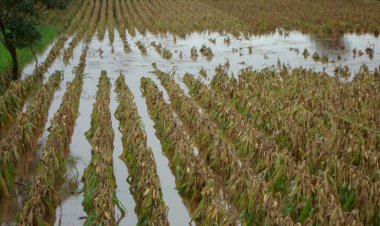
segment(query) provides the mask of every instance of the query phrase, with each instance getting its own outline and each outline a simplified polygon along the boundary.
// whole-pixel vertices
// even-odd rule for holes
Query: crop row
[[[66,49],[64,50],[63,55],[63,60],[65,64],[68,64],[69,60],[72,58],[74,49],[79,43],[83,38],[87,32],[87,28],[88,28],[92,17],[91,17],[94,12],[95,8],[95,1],[91,1],[83,3],[86,9],[86,10],[81,21],[80,27],[77,29],[75,35],[71,41]]]
[[[174,116],[172,111],[168,105],[164,102],[162,94],[154,83],[149,79],[144,78],[141,83],[143,94],[146,98],[148,109],[152,118],[155,122],[156,133],[162,144],[163,150],[171,163],[172,170],[177,180],[177,189],[180,195],[195,205],[195,210],[192,211],[192,220],[196,222],[200,225],[227,225],[236,224],[237,215],[233,208],[227,206],[223,201],[220,194],[220,189],[217,185],[211,172],[205,164],[193,152],[194,148],[191,140],[184,131],[182,125],[179,124]]]
[[[321,177],[316,176],[308,172],[303,163],[297,163],[287,150],[278,145],[261,131],[255,128],[251,120],[245,120],[229,102],[220,93],[209,89],[198,80],[188,74],[184,78],[185,83],[201,107],[207,111],[213,121],[215,121],[224,136],[232,142],[238,151],[239,157],[246,161],[250,162],[252,168],[255,174],[261,174],[263,171],[274,172],[273,174],[269,173],[266,178],[269,184],[273,184],[273,193],[282,193],[279,197],[282,206],[288,208],[284,211],[302,224],[307,220],[324,223],[329,222],[341,223],[350,220],[356,220],[346,217],[339,201],[339,197],[334,186],[327,182]],[[325,212],[327,209],[336,211],[337,215],[336,219],[332,218],[326,216],[323,221],[317,217]],[[324,191],[311,188],[324,185]],[[333,201],[329,198],[334,197]],[[297,193],[293,194],[296,189]]]
[[[91,42],[93,36],[96,31],[97,27],[100,17],[100,13],[102,5],[102,0],[95,0],[95,7],[92,15],[88,25],[86,34],[84,38],[85,42],[87,43]]]
[[[106,72],[102,71],[100,76],[96,98],[91,116],[91,127],[85,134],[92,147],[91,160],[89,164],[86,168],[83,175],[82,180],[84,184],[83,192],[84,198],[82,204],[88,215],[84,224],[87,225],[116,225],[115,214],[115,205],[119,205],[121,207],[116,196],[116,184],[113,169],[113,145],[114,135],[111,118],[110,106],[110,92],[111,84]]]
[[[185,95],[183,91],[168,74],[156,70],[156,74],[167,91],[171,100],[171,105],[193,138],[204,160],[209,164],[216,174],[221,176],[221,181],[224,181],[224,187],[237,210],[242,221],[249,225],[253,223],[261,224],[266,223],[275,223],[285,225],[293,225],[293,221],[282,213],[281,208],[278,204],[278,202],[269,190],[269,186],[262,177],[255,176],[249,166],[244,162],[239,161],[234,148],[231,144],[220,138],[217,128],[208,118],[204,113],[202,113],[194,101]]]
[[[109,39],[112,46],[114,42],[114,26],[115,28],[114,22],[115,24],[114,15],[114,0],[107,0],[107,28],[109,35]]]
[[[98,38],[101,42],[104,38],[106,29],[107,17],[107,0],[102,0],[102,2],[100,12],[100,17],[98,27]]]
[[[115,6],[116,15],[117,27],[119,34],[120,37],[123,43],[125,53],[127,53],[131,52],[131,50],[129,44],[127,40],[126,34],[126,30],[125,19],[122,13],[120,3],[119,5],[119,1],[116,1]]]
[[[87,0],[84,0],[80,8],[73,19],[72,20],[69,26],[66,31],[66,33],[68,36],[72,36],[73,34],[77,32],[77,30],[81,24],[86,12],[87,12],[89,2],[91,1]]]
[[[22,108],[25,102],[27,97],[30,93],[38,88],[38,84],[41,83],[41,78],[40,74],[35,74],[28,77],[24,80],[13,81],[3,95],[0,96],[0,132],[1,138],[6,131],[6,128],[10,126],[14,121],[18,115]]]
[[[54,215],[55,209],[59,203],[59,195],[56,188],[62,183],[65,170],[65,159],[68,155],[70,142],[78,112],[79,103],[83,82],[83,74],[88,47],[86,47],[82,53],[80,63],[76,69],[74,80],[68,84],[67,89],[59,109],[55,114],[51,122],[50,132],[44,148],[42,156],[38,163],[38,165],[33,182],[28,190],[27,197],[23,207],[17,217],[18,224],[23,225],[42,225],[47,224],[46,220],[49,215]]]
[[[35,150],[36,146],[37,140],[41,134],[41,129],[47,120],[48,112],[51,103],[55,92],[59,87],[62,77],[62,72],[55,72],[49,79],[49,81],[37,91],[35,95],[30,99],[25,113],[20,113],[11,129],[1,141],[0,146],[0,192],[1,190],[0,197],[9,197],[9,194],[14,185],[15,167],[19,160],[23,157],[25,153]]]
[[[135,27],[133,26],[133,22],[135,18],[131,16],[130,12],[131,8],[128,6],[127,5],[125,0],[121,0],[120,3],[121,14],[124,16],[124,22],[123,20],[124,25],[127,29],[129,33],[133,36],[135,36]]]
[[[379,141],[377,132],[365,125],[378,125],[378,118],[376,114],[379,108],[379,96],[378,91],[375,87],[378,81],[377,76],[362,70],[353,81],[348,83],[342,83],[336,79],[325,75],[309,71],[297,70],[291,72],[285,71],[277,74],[273,71],[254,72],[250,70],[241,71],[238,82],[222,73],[217,73],[210,86],[225,96],[247,120],[253,120],[256,127],[274,139],[278,146],[288,149],[295,160],[307,165],[306,170],[313,174],[319,174],[322,178],[328,176],[330,184],[336,188],[340,202],[345,211],[359,209],[361,219],[363,223],[375,222],[378,210],[379,177],[378,154]],[[345,115],[350,111],[350,121]]]
[[[7,90],[0,98],[0,125],[1,130],[0,133],[1,137],[5,131],[4,131],[15,119],[22,108],[28,96],[34,91],[38,88],[43,76],[48,70],[60,54],[63,48],[65,43],[68,39],[68,36],[63,34],[58,39],[53,46],[49,52],[45,60],[34,70],[33,74],[22,80],[12,82]],[[75,23],[75,19],[72,23],[72,27]]]
[[[133,95],[125,83],[123,76],[119,76],[116,82],[116,86],[117,98],[119,102],[119,106],[115,114],[120,123],[119,129],[122,133],[123,152],[122,157],[129,169],[129,175],[128,182],[131,187],[131,191],[137,203],[135,210],[138,216],[138,225],[142,225],[146,224],[151,225],[169,225],[167,217],[167,208],[162,197],[160,181],[157,172],[155,160],[151,149],[147,147],[147,138],[142,126],[142,122],[133,99]]]

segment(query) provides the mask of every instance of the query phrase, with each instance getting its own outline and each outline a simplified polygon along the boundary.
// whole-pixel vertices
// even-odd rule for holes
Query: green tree
[[[41,10],[48,8],[59,7],[63,7],[64,5],[62,0],[0,0],[0,40],[5,47],[9,52],[11,56],[13,65],[12,66],[12,76],[13,80],[19,79],[19,63],[17,57],[17,49],[27,48],[31,48],[41,39],[41,34],[37,27],[37,24]]]

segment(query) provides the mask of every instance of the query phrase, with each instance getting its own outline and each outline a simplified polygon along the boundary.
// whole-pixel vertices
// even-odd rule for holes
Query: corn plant
[[[376,166],[377,158],[375,148],[378,144],[376,140],[376,131],[364,125],[376,125],[378,118],[374,115],[377,108],[378,98],[376,86],[376,76],[364,70],[357,74],[353,82],[342,83],[336,78],[306,70],[295,70],[290,72],[283,70],[278,73],[271,70],[256,72],[249,69],[240,72],[239,82],[228,78],[225,73],[217,73],[210,85],[213,89],[223,93],[224,97],[236,107],[241,114],[249,120],[253,120],[255,127],[263,131],[276,142],[277,147],[289,150],[292,157],[295,161],[307,166],[305,171],[326,179],[326,172],[330,179],[326,184],[335,189],[329,189],[328,195],[334,194],[340,202],[342,210],[348,213],[360,209],[367,209],[359,212],[359,216],[362,222],[376,222],[376,214],[379,210],[376,204],[378,199],[376,194],[379,178],[375,176],[380,169]],[[341,116],[347,111],[351,112],[351,121]],[[361,148],[365,151],[362,155],[358,153]],[[355,90],[360,91],[361,95],[354,94]],[[353,120],[362,121],[361,123],[352,122]],[[364,135],[367,139],[361,139]],[[366,96],[365,100],[362,95]],[[326,202],[330,202],[327,198]]]
[[[62,78],[62,72],[55,72],[49,79],[49,80],[43,87],[42,86],[30,100],[25,113],[20,113],[10,131],[5,138],[1,140],[0,149],[0,179],[1,189],[0,197],[9,197],[10,190],[13,189],[15,173],[15,167],[26,153],[35,150],[37,145],[37,141],[42,132],[41,128],[43,128],[48,116],[48,111],[54,96],[55,91],[59,88],[60,82]]]
[[[147,50],[145,46],[141,41],[138,41],[137,40],[136,45],[140,51],[143,56],[146,56],[147,54]]]
[[[178,182],[178,190],[181,195],[189,200],[197,206],[192,213],[192,220],[201,225],[227,225],[236,224],[237,213],[233,208],[228,208],[223,202],[218,191],[219,190],[209,169],[204,164],[200,158],[194,155],[192,141],[183,130],[182,125],[178,124],[170,107],[164,102],[163,97],[153,82],[149,79],[144,78],[141,83],[143,94],[147,99],[148,109],[155,123],[156,133],[161,142],[163,149],[171,164],[171,168]]]
[[[48,217],[54,215],[55,209],[59,204],[59,195],[56,191],[56,187],[63,183],[63,177],[65,170],[65,160],[68,154],[70,142],[78,112],[79,103],[83,82],[83,74],[88,47],[86,47],[82,53],[80,62],[75,72],[75,78],[68,86],[60,107],[52,119],[50,132],[44,148],[42,156],[38,163],[34,179],[28,190],[27,196],[23,206],[18,215],[16,220],[18,225],[47,225]]]
[[[81,26],[78,28],[74,37],[71,41],[68,46],[63,52],[63,62],[67,65],[72,57],[74,49],[84,37],[87,31],[84,29],[90,26],[91,15],[94,13],[95,8],[95,4],[94,1],[89,1],[89,2],[88,6],[86,3],[86,11],[82,20],[81,21]]]
[[[126,84],[123,76],[119,76],[116,82],[116,89],[119,106],[115,114],[116,118],[120,121],[119,129],[122,133],[122,139],[124,151],[121,157],[125,162],[129,170],[129,175],[128,182],[131,186],[131,191],[136,201],[137,206],[136,206],[135,210],[138,216],[138,221],[137,225],[169,225],[167,217],[167,208],[163,200],[159,178],[157,173],[155,160],[151,149],[147,147],[147,139],[142,126],[142,121],[138,114],[137,108],[133,100],[133,96]]]
[[[209,61],[212,60],[212,59],[214,55],[211,49],[212,48],[207,47],[206,45],[202,45],[201,49],[200,47],[200,53],[203,55],[201,56],[207,57],[205,58]]]
[[[110,99],[110,92],[111,84],[106,72],[102,71],[99,81],[96,99],[91,117],[91,127],[85,134],[89,142],[92,146],[92,151],[91,160],[88,166],[86,168],[82,180],[84,184],[83,192],[84,197],[82,204],[88,215],[84,224],[85,225],[116,225],[115,214],[115,204],[119,207],[124,216],[124,211],[116,196],[116,184],[113,169],[113,145],[114,133],[112,127],[111,115],[109,107]]]
[[[127,40],[126,35],[126,31],[125,18],[124,18],[121,10],[119,1],[116,1],[115,3],[115,7],[117,24],[117,28],[121,39],[123,43],[125,53],[130,53],[131,51],[131,49]]]
[[[169,75],[160,71],[155,71],[162,84],[168,92],[170,98],[172,107],[184,124],[186,128],[191,128],[189,132],[196,143],[204,159],[217,174],[221,175],[231,199],[239,212],[241,220],[246,224],[250,225],[255,222],[258,224],[268,223],[274,221],[286,225],[292,225],[293,221],[288,217],[283,214],[277,200],[271,193],[263,177],[266,175],[255,176],[246,163],[240,161],[236,154],[236,149],[219,136],[215,125],[208,119],[206,115],[200,112],[195,102],[186,96],[182,90]],[[252,180],[247,180],[243,178],[252,178]]]

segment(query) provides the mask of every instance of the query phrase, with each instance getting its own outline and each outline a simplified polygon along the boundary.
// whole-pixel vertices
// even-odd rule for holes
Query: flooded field
[[[326,37],[279,30],[275,33],[261,36],[212,32],[193,32],[181,37],[170,32],[157,34],[135,30],[131,34],[117,5],[114,10],[116,25],[112,21],[92,15],[91,10],[98,12],[107,0],[102,0],[81,9],[68,32],[60,37],[38,58],[44,77],[43,86],[35,88],[24,88],[31,98],[19,97],[20,114],[11,116],[1,129],[2,148],[0,210],[0,225],[34,225],[42,223],[52,225],[278,225],[312,224],[373,225],[380,223],[380,134],[380,39],[370,34],[348,34],[335,37]],[[20,89],[37,76],[34,63],[24,68]],[[51,80],[56,71],[63,72],[57,89],[50,88]],[[48,103],[45,112],[37,113],[34,106],[37,102]],[[7,146],[7,142],[12,142],[12,136],[23,145]],[[38,117],[38,124],[23,120]],[[50,96],[44,96],[43,89],[50,90]],[[123,9],[124,0],[119,8]]]
[[[291,68],[296,68],[300,67],[313,69],[317,71],[324,71],[333,76],[335,68],[347,66],[353,75],[365,64],[371,71],[379,67],[380,51],[380,39],[371,35],[358,35],[350,34],[334,38],[329,38],[303,34],[296,32],[291,32],[285,36],[279,33],[267,35],[237,38],[230,34],[224,34],[209,32],[188,34],[184,39],[171,34],[155,35],[149,33],[143,35],[137,32],[135,36],[126,36],[132,51],[128,54],[123,51],[123,43],[119,38],[117,31],[115,31],[115,41],[111,44],[108,40],[108,33],[101,43],[96,37],[91,43],[92,55],[96,55],[108,67],[115,72],[130,72],[134,74],[145,74],[152,70],[152,63],[156,63],[159,68],[165,71],[173,70],[180,75],[187,72],[197,74],[202,68],[211,73],[218,65],[228,63],[230,64],[229,72],[237,75],[240,70],[245,67],[252,67],[258,70],[269,67],[277,66],[279,62]],[[155,50],[154,43],[170,51],[171,55],[170,59],[165,59]],[[212,50],[213,57],[202,56],[200,49],[204,45]],[[35,64],[31,64],[24,69],[24,75],[32,74]],[[142,54],[138,47],[136,42],[141,42],[146,49],[146,53]],[[198,51],[198,58],[191,57],[191,51],[194,47]],[[53,72],[62,68],[52,66],[49,71]],[[41,62],[47,54],[40,56]]]

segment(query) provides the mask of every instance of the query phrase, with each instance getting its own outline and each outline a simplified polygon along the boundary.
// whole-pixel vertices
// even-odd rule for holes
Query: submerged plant
[[[157,172],[155,160],[151,149],[147,147],[147,138],[142,126],[142,121],[138,114],[137,108],[134,102],[134,98],[131,92],[125,83],[124,76],[120,75],[116,82],[116,89],[119,105],[115,113],[115,117],[119,120],[120,124],[119,129],[122,133],[123,153],[121,157],[129,168],[129,175],[128,182],[131,187],[131,192],[135,200],[137,205],[135,209],[138,217],[138,221],[137,225],[169,225],[167,217],[167,208],[163,200],[162,195],[160,181]]]
[[[90,163],[85,170],[82,180],[84,184],[83,193],[84,198],[82,204],[88,215],[84,224],[87,225],[116,225],[115,214],[115,205],[118,206],[124,216],[125,213],[116,196],[116,184],[113,172],[113,148],[114,133],[112,127],[111,115],[109,107],[110,101],[110,92],[111,84],[106,72],[102,71],[99,81],[96,99],[91,117],[91,127],[85,134],[92,147],[92,154]]]
[[[22,225],[46,225],[48,216],[54,215],[55,209],[59,204],[60,198],[56,191],[56,187],[63,183],[63,177],[65,170],[65,160],[68,154],[69,146],[75,123],[78,113],[79,102],[83,84],[83,75],[88,47],[86,47],[82,53],[80,62],[75,72],[75,78],[68,86],[60,107],[51,120],[51,126],[49,135],[44,148],[42,157],[39,161],[34,180],[28,190],[27,197],[25,202],[17,217],[17,224]]]
[[[196,48],[197,47],[193,47],[191,50],[191,57],[193,60],[194,62],[196,60],[198,56],[198,52]]]
[[[163,59],[164,59],[168,60],[172,58],[172,52],[169,50],[165,48],[162,50],[162,55]]]
[[[201,54],[206,57],[207,60],[211,60],[212,59],[214,55],[211,49],[211,48],[208,47],[204,45],[203,44],[200,50]]]
[[[37,145],[37,141],[42,132],[42,128],[43,128],[48,116],[48,111],[56,90],[58,89],[62,78],[62,72],[56,71],[49,79],[47,83],[38,90],[34,96],[30,99],[27,107],[25,113],[20,113],[11,129],[1,141],[0,148],[0,179],[1,183],[0,190],[0,198],[4,196],[9,196],[9,190],[13,189],[15,173],[15,168],[19,161],[26,153],[34,151]]]
[[[190,202],[195,204],[196,208],[192,213],[192,220],[201,225],[227,225],[236,224],[237,214],[233,208],[223,205],[218,190],[219,190],[210,171],[205,165],[200,158],[196,157],[193,152],[192,140],[187,135],[184,131],[182,126],[178,123],[171,110],[169,105],[165,104],[162,95],[154,84],[150,79],[143,78],[141,82],[141,87],[144,95],[147,99],[148,110],[155,122],[156,133],[162,144],[163,150],[171,163],[171,167],[178,183],[177,188],[179,193]]]
[[[147,54],[147,50],[144,44],[140,41],[136,42],[136,44],[141,53],[141,54],[145,56]]]

